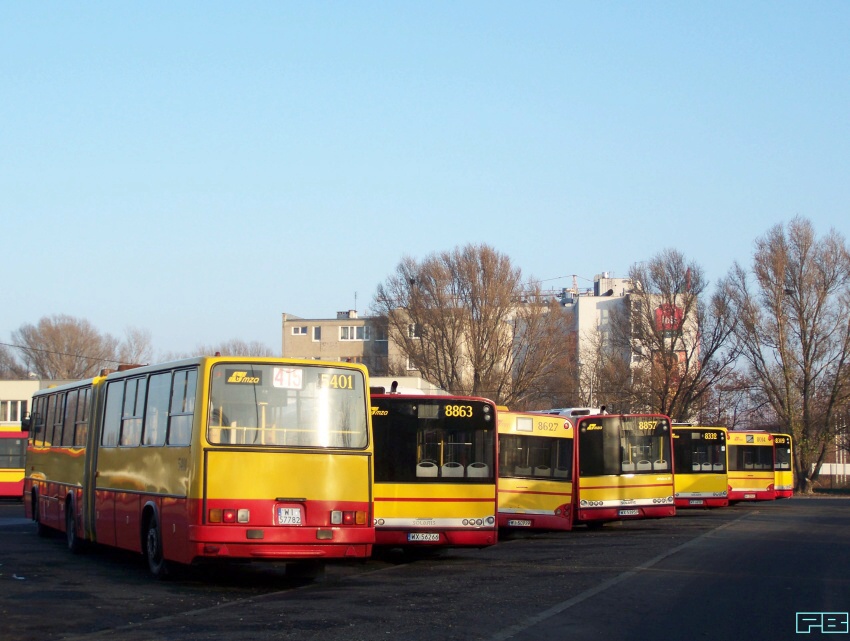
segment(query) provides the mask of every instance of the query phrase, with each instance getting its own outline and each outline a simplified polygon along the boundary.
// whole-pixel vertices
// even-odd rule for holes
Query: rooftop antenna
[[[354,294],[354,310],[357,311],[357,291],[355,291]]]

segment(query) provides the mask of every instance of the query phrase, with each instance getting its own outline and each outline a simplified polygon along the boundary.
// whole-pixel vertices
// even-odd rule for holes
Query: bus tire
[[[39,501],[38,493],[34,491],[31,498],[32,516],[33,521],[36,523],[36,529],[38,537],[46,537],[50,535],[49,527],[42,523],[40,518]]]
[[[169,574],[169,564],[163,557],[161,532],[156,514],[151,514],[147,520],[146,526],[144,532],[144,550],[149,570],[153,576],[159,579],[165,579]]]
[[[66,544],[69,551],[73,554],[78,554],[83,551],[83,542],[77,535],[75,518],[74,513],[74,504],[73,500],[69,500],[65,512],[65,524]]]

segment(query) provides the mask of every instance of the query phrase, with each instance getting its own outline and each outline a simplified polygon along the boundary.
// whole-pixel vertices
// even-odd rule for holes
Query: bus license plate
[[[689,502],[690,505],[703,505],[704,501],[701,499],[691,499]]]
[[[508,519],[507,523],[509,527],[532,527],[532,520],[516,519]]]
[[[744,498],[747,499],[755,499],[756,497],[757,496],[753,493],[751,494],[744,494]]]
[[[302,513],[300,507],[277,507],[277,525],[294,525],[298,526],[302,525]]]
[[[619,516],[636,516],[640,514],[640,511],[637,509],[622,509],[620,510],[619,511]]]
[[[437,533],[408,533],[407,541],[412,542],[439,542],[441,536]]]

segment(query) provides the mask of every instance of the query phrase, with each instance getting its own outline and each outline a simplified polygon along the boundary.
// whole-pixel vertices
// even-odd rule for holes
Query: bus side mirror
[[[29,432],[31,428],[31,417],[29,416],[24,418],[23,418],[21,422],[21,431],[24,432]]]

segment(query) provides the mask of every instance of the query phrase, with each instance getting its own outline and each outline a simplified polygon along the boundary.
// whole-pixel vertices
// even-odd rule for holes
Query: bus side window
[[[75,422],[75,439],[73,445],[79,447],[83,447],[86,445],[88,430],[88,421],[89,403],[91,392],[91,388],[87,387],[80,390],[77,406],[77,412]]]
[[[73,390],[68,392],[63,421],[63,427],[61,445],[65,447],[69,447],[74,445],[76,423],[77,405],[79,390]]]
[[[124,381],[121,380],[108,383],[106,394],[106,400],[103,421],[103,425],[101,437],[101,445],[106,446],[117,446],[121,423],[121,417],[123,401],[124,385]]]
[[[197,370],[182,370],[174,373],[170,413],[170,421],[168,441],[168,445],[189,445],[191,441],[191,432],[194,415],[194,404],[197,375]]]
[[[120,445],[133,447],[140,445],[144,402],[147,378],[134,378],[127,380],[121,430]]]
[[[46,401],[44,395],[34,400],[33,405],[33,412],[31,416],[31,424],[30,439],[34,445],[43,445],[45,420],[44,409]]]
[[[169,399],[171,389],[171,371],[152,375],[149,380],[143,432],[143,445],[152,446],[164,446],[167,428]]]

